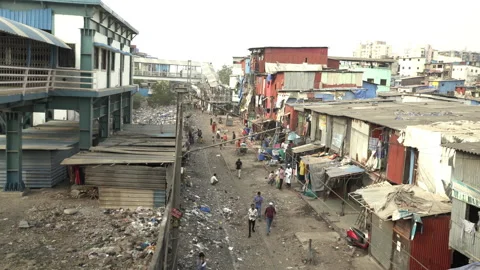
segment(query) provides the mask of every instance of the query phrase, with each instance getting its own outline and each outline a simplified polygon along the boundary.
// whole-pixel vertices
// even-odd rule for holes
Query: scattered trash
[[[19,222],[19,228],[30,228],[30,227],[29,223],[25,220],[23,220]]]
[[[231,251],[233,250],[233,247],[231,247],[227,248]]]
[[[199,208],[201,209],[200,210],[203,212],[210,213],[210,208],[207,206],[203,206]]]
[[[77,213],[78,211],[77,209],[73,208],[69,209],[65,209],[64,211],[64,214],[69,215],[73,215]]]

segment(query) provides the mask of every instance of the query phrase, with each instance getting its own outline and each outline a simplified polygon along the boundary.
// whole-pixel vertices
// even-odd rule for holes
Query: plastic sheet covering
[[[463,266],[456,268],[452,268],[449,270],[476,270],[480,269],[480,262],[476,262],[474,263],[473,263]]]
[[[417,186],[409,185],[392,185],[382,184],[384,185],[363,188],[357,190],[353,193],[361,195],[368,206],[374,210],[372,211],[383,220],[389,220],[398,210],[402,210],[417,214],[422,217],[436,215],[451,212],[451,204],[441,196],[427,192]]]

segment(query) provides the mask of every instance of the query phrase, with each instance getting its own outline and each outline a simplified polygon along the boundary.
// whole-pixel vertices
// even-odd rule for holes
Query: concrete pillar
[[[118,94],[116,97],[116,98],[118,102],[118,110],[115,111],[113,115],[114,120],[113,124],[115,132],[116,131],[118,131],[122,129],[123,121],[123,99],[122,94]]]
[[[123,111],[123,123],[127,124],[131,124],[132,115],[133,111],[133,102],[132,93],[130,92],[125,92],[127,93],[122,93],[124,110]]]
[[[6,112],[6,148],[5,152],[6,156],[6,183],[4,189],[6,191],[23,191],[25,188],[25,184],[22,177],[22,127],[23,117],[22,113],[18,112]]]
[[[101,111],[107,112],[106,113],[106,115],[105,115],[99,119],[99,126],[100,136],[101,140],[108,138],[111,132],[110,130],[111,122],[110,123],[111,115],[110,111],[111,105],[110,96],[109,96],[105,98],[105,100],[102,105],[103,109]]]
[[[86,71],[93,71],[94,55],[94,47],[93,45],[95,33],[96,31],[92,29],[81,29],[81,50],[80,65],[80,69]],[[80,82],[84,82],[91,83],[92,81],[92,74],[90,73],[81,73],[82,78]],[[81,84],[81,88],[92,88],[92,84]]]
[[[89,150],[92,145],[93,125],[92,127],[93,113],[93,103],[92,98],[79,98],[79,112],[80,116],[79,125],[80,137],[79,146],[80,150]]]

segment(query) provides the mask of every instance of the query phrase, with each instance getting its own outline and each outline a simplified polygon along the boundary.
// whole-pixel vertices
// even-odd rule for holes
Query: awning
[[[327,169],[327,175],[331,178],[345,177],[346,176],[364,173],[365,170],[357,166],[353,165],[347,165],[343,166],[337,167],[332,167]]]
[[[323,148],[324,146],[325,145],[317,144],[304,144],[306,145],[299,146],[292,148],[292,152],[295,154],[301,153],[304,152],[312,151]]]
[[[34,40],[46,43],[57,46],[62,48],[71,49],[67,44],[58,38],[53,35],[41,30],[18,22],[4,18],[5,17],[0,17],[0,32],[5,32],[14,35]]]
[[[94,41],[94,46],[106,49],[114,52],[124,54],[122,55],[127,55],[131,56],[133,55],[127,52],[121,51],[121,50],[108,45],[103,43],[95,42]]]

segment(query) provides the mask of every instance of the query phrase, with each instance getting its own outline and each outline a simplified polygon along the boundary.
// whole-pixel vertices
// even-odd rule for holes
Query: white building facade
[[[452,78],[455,79],[465,80],[465,85],[468,86],[474,86],[478,80],[479,79],[480,71],[480,67],[475,66],[463,65],[454,65],[453,67],[452,74]]]
[[[384,41],[375,41],[373,42],[368,42],[359,44],[357,48],[354,52],[353,55],[354,57],[363,58],[370,58],[377,59],[388,58],[392,56],[392,47],[389,45]]]
[[[398,60],[399,66],[399,75],[403,77],[411,77],[416,76],[420,73],[423,73],[425,69],[426,59],[427,58],[421,57],[410,57],[412,58],[403,57]]]

